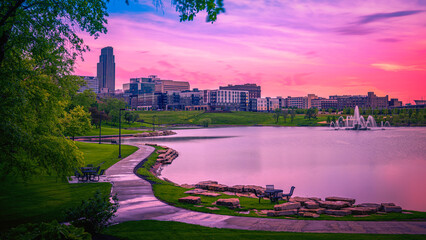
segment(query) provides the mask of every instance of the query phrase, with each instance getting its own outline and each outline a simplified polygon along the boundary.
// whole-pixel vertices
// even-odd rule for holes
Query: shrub
[[[102,194],[99,190],[95,193],[94,197],[87,200],[83,200],[80,206],[73,208],[69,209],[66,213],[66,219],[71,222],[71,224],[77,227],[82,227],[88,232],[93,234],[98,233],[103,229],[109,225],[111,219],[114,217],[119,205],[116,195],[112,197],[112,201],[110,201],[111,194]]]
[[[41,239],[58,240],[90,240],[91,236],[89,233],[85,232],[83,228],[78,228],[74,226],[70,225],[66,225],[60,224],[56,221],[53,221],[49,223],[36,223],[38,224],[31,223],[19,225],[18,227],[12,229],[7,233],[5,234],[4,239],[23,240]]]
[[[202,126],[204,127],[208,127],[211,122],[211,119],[209,118],[204,118],[206,119],[202,119],[199,121]]]

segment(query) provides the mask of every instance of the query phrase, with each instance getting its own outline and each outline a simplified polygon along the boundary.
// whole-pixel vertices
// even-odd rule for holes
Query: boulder
[[[381,205],[379,210],[382,211],[384,211],[384,207],[387,206],[397,206],[393,203],[382,203],[379,205]]]
[[[197,194],[200,195],[213,197],[217,197],[222,195],[220,193],[212,192],[204,192],[202,193]]]
[[[298,215],[302,217],[312,218],[316,218],[320,217],[320,215],[315,213],[309,212],[299,212],[299,213]]]
[[[299,209],[301,206],[302,205],[298,202],[289,202],[280,204],[274,206],[274,210],[277,211],[292,209]]]
[[[324,214],[324,213],[326,209],[325,208],[309,209],[305,208],[301,208],[300,207],[299,212],[309,212],[319,214]]]
[[[265,190],[265,188],[261,187],[262,186],[250,185],[245,185],[244,187],[244,191],[251,192],[256,193],[254,192],[263,193]]]
[[[275,211],[271,210],[259,210],[261,211],[257,213],[260,215],[275,216]]]
[[[244,185],[235,185],[231,187],[228,187],[228,191],[236,193],[236,192],[241,193],[242,193],[244,189]]]
[[[311,199],[303,197],[293,197],[288,201],[293,202],[300,202],[302,206],[304,206],[306,202],[311,201],[312,201]]]
[[[186,194],[197,194],[207,192],[207,190],[196,188],[195,189],[184,192]]]
[[[232,209],[241,207],[240,206],[239,199],[237,198],[231,198],[227,199],[219,199],[214,203],[217,205],[221,206],[225,206],[230,208]]]
[[[326,196],[325,201],[341,201],[350,203],[350,205],[353,205],[354,204],[356,200],[352,198],[335,197],[334,197],[327,197]]]
[[[201,203],[201,199],[200,197],[190,196],[186,196],[188,197],[179,198],[178,201],[184,203],[196,204],[200,204]]]
[[[374,208],[376,209],[376,213],[380,208],[381,206],[380,204],[372,203],[360,203],[362,204],[358,204],[357,207],[365,207]]]
[[[293,215],[297,215],[298,212],[297,209],[287,209],[289,210],[285,210],[275,211],[275,216],[284,216]]]
[[[309,197],[310,200],[317,202],[322,201],[321,198],[315,197]]]
[[[377,212],[377,209],[373,207],[353,207],[349,208],[345,208],[345,210],[350,210],[352,215],[367,215],[372,214]]]
[[[402,208],[399,206],[384,206],[384,210],[386,213],[397,212],[395,213],[400,213],[402,212]]]
[[[339,210],[343,208],[351,206],[350,205],[350,203],[345,201],[319,201],[320,208],[321,207],[329,209]]]
[[[329,215],[340,216],[346,216],[351,214],[351,211],[349,210],[338,210],[330,209],[326,209],[325,212],[325,214]]]
[[[304,206],[308,209],[318,209],[319,207],[319,203],[318,203],[314,201],[311,200],[306,202],[305,201]]]
[[[226,188],[229,188],[225,185],[221,184],[208,184],[207,187],[208,190],[214,191],[218,191],[223,192],[229,190]]]
[[[185,188],[190,189],[195,187],[195,185],[187,184],[182,184],[179,186]]]

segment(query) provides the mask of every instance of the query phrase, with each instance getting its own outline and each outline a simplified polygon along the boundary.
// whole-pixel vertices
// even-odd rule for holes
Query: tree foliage
[[[82,163],[82,155],[72,141],[66,139],[62,132],[61,120],[70,101],[70,96],[76,92],[82,82],[79,78],[71,76],[74,62],[77,56],[88,49],[74,31],[78,29],[87,32],[94,36],[106,32],[106,5],[104,1],[91,0],[85,1],[81,0],[65,1],[48,0],[44,1],[32,0],[5,0],[0,3],[0,95],[2,100],[0,104],[0,112],[2,119],[0,126],[0,172],[3,176],[7,174],[27,177],[34,174],[55,173],[61,176],[65,176]]]
[[[225,12],[224,3],[223,5],[223,0],[172,0],[172,4],[176,6],[176,11],[180,13],[180,21],[192,21],[197,14],[202,11],[206,11],[207,15],[206,20],[208,22],[213,22],[217,20],[217,15]]]
[[[64,113],[64,117],[62,120],[62,125],[64,129],[63,131],[66,136],[70,136],[74,139],[75,136],[82,135],[88,131],[92,128],[91,123],[90,113],[84,110],[83,106],[78,106],[74,108],[68,113],[66,112]]]

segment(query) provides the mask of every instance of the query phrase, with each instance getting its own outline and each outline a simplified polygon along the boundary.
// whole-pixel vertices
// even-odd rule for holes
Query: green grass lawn
[[[103,162],[105,163],[101,167],[101,169],[107,169],[121,159],[118,159],[119,149],[119,145],[91,143],[79,142],[75,142],[77,146],[82,152],[85,160],[85,164],[92,164],[95,166]],[[134,146],[122,145],[121,148],[123,158],[135,152],[138,148]]]
[[[157,198],[174,206],[201,212],[238,216],[259,217],[267,217],[265,216],[260,216],[252,209],[263,210],[273,210],[275,204],[267,200],[261,200],[260,204],[258,198],[240,197],[223,194],[217,197],[200,196],[201,200],[201,205],[204,207],[196,207],[192,204],[178,202],[178,199],[183,197],[190,196],[190,194],[184,194],[190,189],[183,188],[162,180],[153,175],[149,170],[155,163],[158,155],[155,151],[136,172],[152,183],[154,193]],[[409,211],[412,213],[410,214],[395,213],[381,214],[374,214],[364,217],[344,216],[346,217],[335,217],[323,214],[314,220],[329,220],[352,221],[368,221],[417,220],[426,220],[426,212]],[[222,206],[214,206],[219,208],[219,210],[211,210],[205,207],[213,207],[212,203],[220,198],[239,198],[241,209],[232,210]],[[294,219],[305,220],[313,220],[310,218],[306,218],[298,216],[289,216]],[[250,210],[250,214],[242,214],[238,212]],[[273,218],[289,218],[285,216],[279,217],[270,217]],[[163,148],[156,146],[157,150]],[[279,203],[285,202],[284,200]]]
[[[34,222],[48,222],[54,220],[63,221],[63,214],[66,209],[79,205],[81,201],[93,196],[97,189],[108,194],[111,190],[111,183],[89,183],[71,184],[62,181],[54,176],[43,176],[26,181],[11,179],[2,180],[0,187],[0,230],[2,231],[23,223]],[[118,145],[113,145],[75,142],[84,154],[86,163],[97,164],[105,160],[105,162],[102,166],[103,170],[118,161]],[[122,156],[126,157],[138,149],[136,147],[122,145]]]
[[[211,125],[245,125],[249,126],[254,125],[268,125],[291,126],[310,126],[325,125],[323,124],[319,124],[318,122],[326,121],[328,115],[321,115],[316,119],[308,120],[304,118],[304,114],[298,114],[292,122],[289,114],[285,122],[282,116],[281,116],[277,125],[275,121],[273,113],[255,112],[225,112],[205,113],[201,111],[141,111],[139,114],[140,118],[147,122],[151,123],[154,115],[156,118],[156,124],[166,124],[168,125],[179,124],[200,125],[200,120],[207,118],[211,119]]]
[[[118,128],[106,127],[102,126],[101,132],[102,136],[107,135],[117,135],[119,134],[119,130]],[[83,135],[85,136],[99,136],[99,128],[94,128],[88,132]],[[132,134],[144,132],[145,131],[134,130],[130,130],[121,128],[121,134]]]
[[[155,239],[153,240],[172,239],[177,240],[181,239],[185,240],[190,239],[211,239],[218,240],[222,239],[226,240],[251,239],[280,239],[303,240],[339,239],[352,240],[362,240],[366,239],[385,240],[395,240],[399,239],[403,240],[420,239],[424,239],[424,236],[417,235],[369,234],[348,234],[326,233],[303,233],[281,232],[254,231],[227,229],[210,228],[201,226],[176,222],[164,222],[149,220],[137,221],[126,222],[107,228],[103,233],[114,236],[124,240],[138,240]]]

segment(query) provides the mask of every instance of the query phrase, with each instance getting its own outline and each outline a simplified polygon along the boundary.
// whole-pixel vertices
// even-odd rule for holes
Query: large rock
[[[325,201],[341,201],[350,203],[350,205],[353,205],[354,204],[356,200],[352,198],[335,197],[334,197],[327,197],[326,196]]]
[[[309,212],[299,212],[299,213],[298,215],[302,217],[312,218],[316,218],[320,217],[320,215],[315,213]]]
[[[293,197],[288,201],[293,202],[300,202],[302,206],[304,206],[306,202],[311,201],[313,201],[309,198],[301,197]]]
[[[227,199],[219,199],[214,203],[217,205],[221,206],[225,206],[230,208],[232,209],[241,207],[240,206],[239,199],[237,198],[231,198]]]
[[[187,194],[198,194],[202,193],[207,192],[207,190],[196,188],[185,192],[183,193]]]
[[[375,208],[377,213],[378,210],[379,212],[379,210],[381,206],[380,204],[374,203],[360,203],[362,204],[358,204],[357,207],[364,207]]]
[[[228,190],[228,186],[221,184],[209,184],[207,187],[208,190],[214,191],[218,191],[223,192]]]
[[[265,190],[265,188],[261,187],[262,186],[250,185],[245,185],[244,187],[244,191],[249,192],[256,193],[254,192],[263,193]]]
[[[350,203],[345,201],[319,201],[320,208],[321,207],[329,209],[339,210],[343,208],[351,206],[350,205]]]
[[[301,208],[300,207],[299,212],[309,212],[319,214],[324,214],[324,213],[326,209],[324,208],[311,209],[305,208]]]
[[[285,210],[275,211],[275,216],[284,216],[293,215],[297,215],[298,212],[297,209],[287,209],[289,210]]]
[[[184,203],[197,204],[201,203],[201,199],[200,197],[192,196],[186,196],[188,197],[179,198],[178,201]]]
[[[345,210],[350,210],[353,215],[367,215],[372,214],[377,212],[377,209],[373,207],[353,207],[349,208],[345,208]]]
[[[379,210],[382,211],[384,211],[384,207],[387,206],[397,206],[393,203],[382,203],[379,205],[381,205]]]
[[[231,187],[228,187],[228,191],[236,193],[239,192],[237,193],[242,193],[244,189],[244,185],[235,185]]]
[[[402,208],[399,206],[384,206],[384,212],[389,213],[393,212],[400,213],[402,212]]]
[[[346,216],[351,214],[351,211],[349,210],[338,210],[330,209],[326,209],[325,212],[325,214],[337,216]]]
[[[286,202],[288,203],[279,204],[274,206],[274,210],[277,211],[292,209],[299,209],[301,206],[302,205],[298,202]]]
[[[318,209],[319,207],[319,203],[318,203],[314,201],[311,200],[306,202],[305,201],[304,206],[308,209]]]

